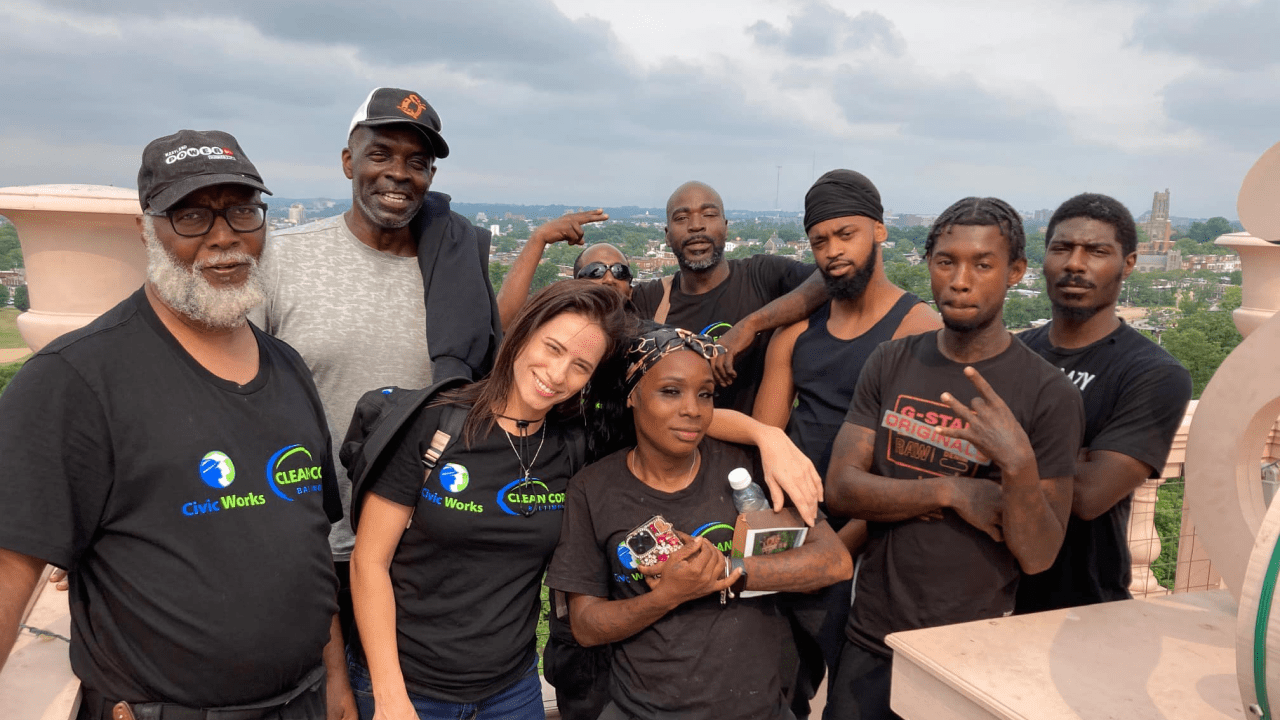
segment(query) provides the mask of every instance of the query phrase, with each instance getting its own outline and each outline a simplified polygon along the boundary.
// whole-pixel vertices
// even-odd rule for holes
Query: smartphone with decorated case
[[[648,567],[664,561],[682,547],[683,543],[676,534],[673,527],[661,515],[657,515],[631,531],[627,535],[619,545],[618,552],[623,565],[633,568],[643,566]]]

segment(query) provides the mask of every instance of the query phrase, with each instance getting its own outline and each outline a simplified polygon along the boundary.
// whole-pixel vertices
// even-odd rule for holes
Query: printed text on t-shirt
[[[963,428],[968,425],[954,415],[949,407],[941,403],[905,395],[899,395],[893,407],[885,410],[881,425],[890,431],[885,451],[888,462],[932,475],[951,475],[974,476],[979,466],[989,465],[989,459],[968,441],[943,435],[936,430],[940,427]]]

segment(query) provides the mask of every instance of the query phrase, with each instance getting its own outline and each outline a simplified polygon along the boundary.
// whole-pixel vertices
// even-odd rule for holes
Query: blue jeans
[[[409,692],[408,696],[421,720],[545,720],[541,686],[538,674],[537,657],[523,676],[506,688],[489,697],[473,703],[459,703],[437,699]],[[372,720],[375,708],[371,682],[368,669],[348,654],[349,676],[360,720]]]

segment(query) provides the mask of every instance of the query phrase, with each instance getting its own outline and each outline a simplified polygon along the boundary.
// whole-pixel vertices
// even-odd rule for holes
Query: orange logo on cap
[[[410,94],[402,100],[397,108],[406,115],[416,120],[422,113],[425,109],[425,103],[415,94]]]

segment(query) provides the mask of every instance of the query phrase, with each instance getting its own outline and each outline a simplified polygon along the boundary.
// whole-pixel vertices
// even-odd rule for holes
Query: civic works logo
[[[234,153],[231,149],[213,146],[189,147],[184,145],[177,149],[165,153],[165,163],[170,164],[190,158],[203,157],[215,159],[235,160]]]
[[[190,517],[216,513],[226,510],[265,505],[264,494],[249,492],[241,495],[232,493],[223,495],[217,498],[208,498],[183,503],[180,507],[181,514]],[[210,451],[202,457],[198,467],[198,476],[207,487],[216,490],[227,489],[236,479],[236,469],[233,461],[226,453],[219,451]]]

